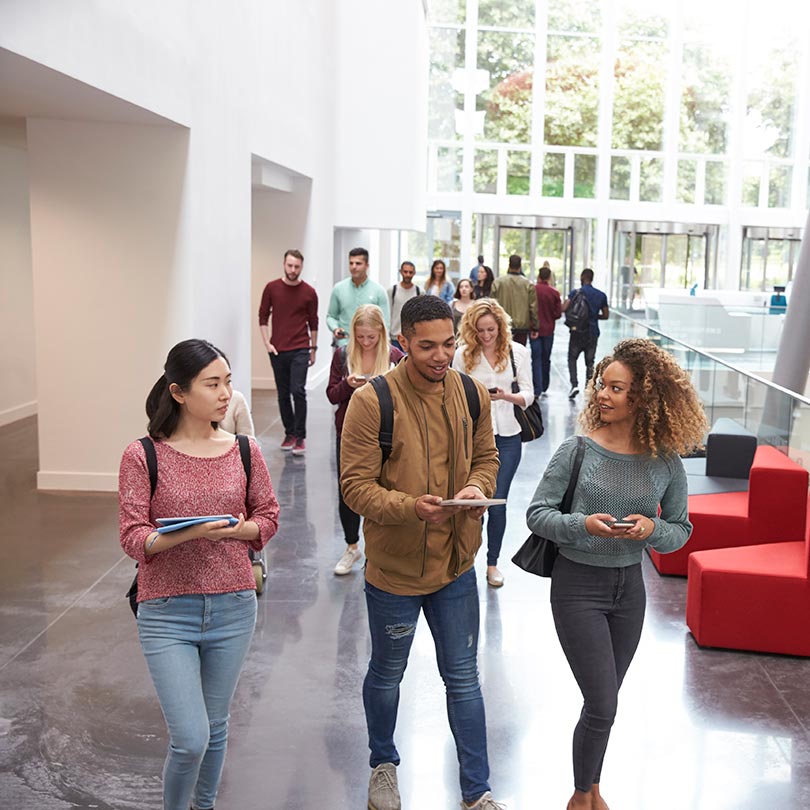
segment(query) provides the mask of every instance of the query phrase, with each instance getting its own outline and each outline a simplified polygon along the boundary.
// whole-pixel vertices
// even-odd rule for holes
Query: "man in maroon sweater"
[[[318,314],[318,297],[314,288],[300,279],[304,259],[299,250],[288,250],[284,255],[283,276],[270,282],[264,288],[259,311],[259,328],[273,368],[281,417],[285,432],[285,438],[281,445],[281,450],[290,450],[295,455],[304,455],[305,449],[307,406],[305,386],[308,368],[314,363],[317,346]],[[268,325],[272,315],[272,326]]]
[[[551,269],[546,261],[539,271],[539,277],[536,287],[538,310],[539,330],[530,337],[530,344],[532,359],[533,384],[535,397],[545,396],[550,383],[550,359],[554,339],[555,321],[561,317],[561,300],[560,293],[550,285]]]

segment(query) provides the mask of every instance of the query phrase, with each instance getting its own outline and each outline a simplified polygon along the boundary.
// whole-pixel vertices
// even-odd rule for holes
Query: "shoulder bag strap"
[[[577,439],[578,444],[570,479],[569,483],[560,508],[561,512],[566,514],[570,512],[573,500],[573,497],[578,481],[579,474],[585,450],[584,436],[578,436]]]
[[[246,435],[241,434],[237,434],[236,439],[239,444],[240,455],[246,478],[246,492],[250,485],[252,463],[251,458],[251,453],[249,439]]]
[[[393,418],[394,408],[389,386],[387,381],[383,375],[379,375],[370,381],[378,397],[380,409],[380,421],[378,438],[382,456],[381,466],[385,464],[391,454],[393,441]]]

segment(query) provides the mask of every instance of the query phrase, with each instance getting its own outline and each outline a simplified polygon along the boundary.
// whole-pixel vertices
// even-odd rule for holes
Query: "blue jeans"
[[[552,611],[559,640],[584,699],[582,711],[573,735],[573,763],[575,788],[587,792],[593,784],[600,782],[602,765],[617,707],[619,689],[637,648],[642,630],[646,603],[646,593],[640,564],[619,568],[602,568],[573,562],[559,554],[555,562],[552,575],[551,596]]]
[[[231,593],[204,595],[198,594],[159,598],[142,602],[138,606],[137,622],[140,641],[168,729],[170,740],[163,773],[163,810],[189,810],[190,802],[196,810],[206,810],[214,806],[225,758],[230,704],[241,668],[252,638],[257,611],[255,591],[249,590]]]
[[[512,436],[501,436],[496,434],[495,439],[499,457],[500,466],[497,474],[495,498],[507,498],[511,484],[520,462],[522,451],[522,444],[520,434]],[[492,507],[488,508],[487,533],[487,566],[496,566],[499,558],[506,526],[506,505]]]
[[[548,390],[550,379],[550,360],[554,339],[554,333],[550,335],[530,338],[533,384],[535,397]]]
[[[474,568],[470,569],[453,582],[438,591],[426,595],[400,596],[381,590],[366,582],[365,589],[372,648],[368,671],[363,684],[363,697],[369,737],[371,768],[387,762],[399,765],[400,759],[393,738],[396,723],[401,681],[406,667],[420,612],[423,610],[435,643],[439,671],[445,684],[447,711],[459,761],[462,796],[470,804],[490,789],[484,706],[478,678],[477,653],[479,626],[479,602]]]
[[[280,414],[286,435],[306,439],[307,400],[306,395],[306,383],[310,353],[307,348],[279,352],[277,355],[269,354],[275,377]]]

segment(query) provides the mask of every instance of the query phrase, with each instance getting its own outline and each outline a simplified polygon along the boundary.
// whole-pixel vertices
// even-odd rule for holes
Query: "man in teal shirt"
[[[337,283],[333,289],[330,299],[327,316],[327,325],[335,339],[335,345],[341,346],[346,344],[351,320],[358,307],[364,304],[375,304],[382,310],[386,327],[390,330],[390,314],[388,296],[383,287],[368,278],[368,251],[363,248],[354,248],[349,253],[349,269],[350,277]]]

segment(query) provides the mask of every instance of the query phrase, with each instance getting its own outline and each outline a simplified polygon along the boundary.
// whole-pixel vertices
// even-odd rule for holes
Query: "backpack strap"
[[[394,284],[392,288],[391,297],[391,301],[393,305],[393,303],[395,298],[398,285],[399,284]]]
[[[236,434],[236,438],[239,444],[240,455],[246,478],[246,491],[249,489],[251,476],[251,470],[252,466],[250,444],[248,436],[241,434]]]
[[[471,377],[465,373],[459,372],[463,385],[468,407],[473,423],[473,436],[477,427],[478,419],[480,415],[480,400],[476,386]]]
[[[139,438],[139,442],[141,443],[145,453],[150,482],[150,501],[156,490],[158,473],[157,458],[153,440],[148,436]]]
[[[380,375],[370,381],[378,397],[380,408],[380,422],[378,440],[382,455],[381,466],[385,464],[391,454],[393,443],[393,432],[394,412],[393,401],[388,383],[384,376]],[[480,401],[477,389],[471,377],[463,373],[460,373],[469,412],[472,419],[473,436],[475,434],[480,413]]]
[[[380,412],[380,421],[378,438],[382,456],[381,466],[385,464],[391,454],[393,439],[393,416],[394,412],[393,401],[388,383],[383,375],[379,375],[370,380],[379,400]]]
[[[418,296],[422,295],[422,292],[418,285],[416,285],[416,296]]]

